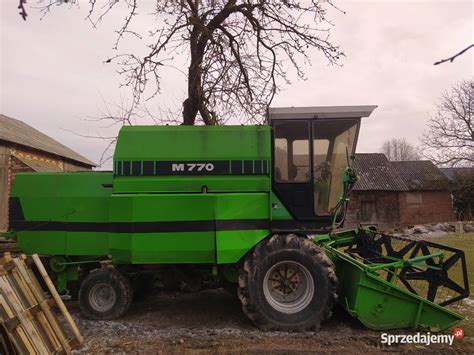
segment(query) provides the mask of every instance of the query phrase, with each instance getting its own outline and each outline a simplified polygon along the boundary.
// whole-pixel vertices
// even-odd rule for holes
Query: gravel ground
[[[380,343],[380,332],[367,330],[356,320],[347,315],[343,310],[336,309],[332,318],[324,324],[319,332],[292,333],[282,332],[263,332],[255,328],[242,312],[238,298],[219,288],[219,290],[208,290],[192,294],[188,293],[162,292],[134,305],[125,317],[114,321],[92,321],[84,319],[80,314],[77,302],[69,301],[67,305],[85,338],[85,346],[76,354],[104,353],[125,354],[138,353],[142,354],[195,353],[287,353],[348,352],[355,353],[401,352],[450,353],[458,352],[472,353],[474,349],[474,338],[466,336],[462,341],[455,341],[453,347],[446,345],[397,345],[387,346]],[[395,331],[390,334],[407,334],[407,331]]]

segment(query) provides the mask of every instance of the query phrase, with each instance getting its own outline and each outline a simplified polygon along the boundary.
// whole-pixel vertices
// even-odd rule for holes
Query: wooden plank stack
[[[72,350],[82,346],[83,339],[74,321],[62,301],[38,256],[34,255],[30,257],[23,254],[13,258],[10,253],[5,253],[0,259],[0,333],[1,337],[0,344],[0,353],[35,354],[71,354]],[[52,298],[46,295],[35,274],[40,274]],[[58,313],[65,319],[61,322],[58,317]]]
[[[0,236],[0,253],[9,252],[10,252],[13,254],[17,254],[19,253],[19,249],[14,239],[9,238],[5,238]]]

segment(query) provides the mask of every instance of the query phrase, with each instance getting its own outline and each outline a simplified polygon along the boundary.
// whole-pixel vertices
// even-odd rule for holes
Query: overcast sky
[[[473,77],[474,49],[452,62],[433,67],[433,62],[450,56],[474,42],[474,1],[433,0],[419,1],[388,0],[370,1],[333,1],[347,13],[331,12],[332,28],[332,42],[341,46],[346,55],[339,66],[328,66],[322,55],[317,52],[311,53],[313,65],[306,68],[308,81],[293,80],[274,100],[273,106],[302,106],[375,104],[379,106],[371,117],[363,121],[357,152],[377,152],[385,139],[402,136],[415,145],[425,129],[426,118],[436,110],[434,104],[442,92],[457,82]],[[22,120],[70,147],[91,160],[98,162],[105,145],[105,141],[82,138],[69,132],[76,132],[83,135],[115,135],[118,128],[101,128],[101,124],[84,120],[105,110],[103,99],[111,106],[128,100],[128,92],[117,87],[123,78],[119,77],[113,64],[104,64],[104,60],[114,53],[112,45],[116,37],[115,30],[126,14],[120,9],[106,17],[96,30],[84,19],[88,9],[88,1],[82,1],[81,9],[59,6],[41,22],[38,10],[30,8],[28,21],[24,22],[18,15],[17,0],[1,0],[0,113]],[[185,94],[185,77],[177,71],[167,70],[163,78],[163,93],[149,104],[152,110],[179,107]],[[154,19],[143,10],[138,27],[142,29],[152,28]],[[144,42],[130,41],[124,43],[123,51],[143,51]],[[28,0],[28,6],[34,5],[35,0]]]

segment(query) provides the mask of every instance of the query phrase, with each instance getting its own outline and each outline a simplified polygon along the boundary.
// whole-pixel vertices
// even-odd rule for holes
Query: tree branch
[[[24,19],[22,20],[26,21],[28,15],[26,11],[25,7],[27,0],[19,0],[19,3],[18,8],[20,11],[20,16]]]
[[[471,45],[467,47],[458,53],[454,55],[453,56],[446,59],[443,59],[434,63],[434,65],[438,65],[450,61],[448,62],[452,62],[459,56],[460,56],[469,50],[469,49],[474,47],[474,44],[471,44]]]

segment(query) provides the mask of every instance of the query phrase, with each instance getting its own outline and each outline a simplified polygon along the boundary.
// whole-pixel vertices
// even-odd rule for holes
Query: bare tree
[[[453,166],[473,165],[474,161],[474,120],[473,116],[474,90],[474,80],[466,80],[454,86],[451,90],[444,93],[439,100],[437,114],[430,118],[428,122],[428,129],[424,134],[422,138],[424,149],[424,155],[438,165]]]
[[[474,214],[474,170],[467,168],[457,168],[453,173],[452,179],[450,179],[450,188],[453,198],[453,204],[458,220],[473,220]]]
[[[420,158],[417,152],[415,147],[411,144],[404,138],[393,138],[382,143],[381,152],[385,154],[387,158],[391,161],[402,161],[417,160]]]
[[[145,103],[137,107],[132,100],[121,97],[119,103],[115,103],[107,102],[101,95],[102,103],[97,114],[82,119],[85,121],[100,124],[98,131],[94,133],[83,134],[65,129],[62,129],[77,136],[90,139],[99,140],[103,142],[103,149],[98,162],[100,167],[106,165],[112,161],[114,149],[117,141],[118,130],[124,126],[140,125],[144,124],[169,125],[177,125],[181,123],[180,118],[180,114],[176,111],[158,109],[157,112],[152,112]],[[105,134],[101,131],[105,130]]]
[[[191,125],[200,120],[209,125],[223,123],[227,117],[237,117],[246,122],[261,122],[270,103],[282,83],[288,83],[288,71],[293,69],[298,77],[305,79],[303,64],[310,64],[310,51],[314,49],[320,51],[329,63],[336,63],[343,53],[329,41],[330,24],[326,18],[328,8],[335,8],[330,0],[314,0],[308,1],[285,0],[154,0],[155,27],[149,29],[149,42],[146,55],[132,54],[116,54],[105,62],[116,61],[121,68],[119,72],[124,75],[125,85],[132,88],[135,105],[144,97],[148,99],[160,92],[160,75],[165,67],[172,67],[175,56],[185,53],[188,57],[187,84],[187,96],[183,102],[182,124]],[[144,37],[132,27],[142,5],[138,0],[125,0],[127,15],[117,34],[114,50],[118,48],[121,40],[126,36]],[[117,7],[118,0],[104,0],[101,5],[98,0],[88,0],[89,11],[88,18],[96,27],[104,17]],[[80,0],[37,0],[43,14],[50,12],[55,5],[66,3],[79,5]],[[25,0],[19,0],[20,15],[26,19]]]

